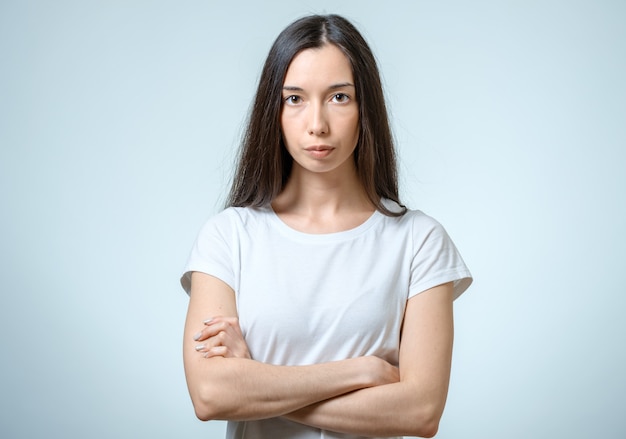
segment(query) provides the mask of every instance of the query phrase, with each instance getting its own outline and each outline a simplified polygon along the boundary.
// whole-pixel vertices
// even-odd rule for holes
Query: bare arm
[[[453,335],[452,288],[450,282],[428,290],[410,299],[405,314],[400,350],[400,382],[360,390],[311,405],[287,415],[291,420],[324,429],[367,436],[411,435],[431,438],[436,434],[447,396],[451,364]]]
[[[231,288],[217,278],[201,273],[193,273],[190,301],[184,335],[183,354],[187,383],[196,414],[201,420],[218,419],[238,420],[261,419],[283,415],[318,402],[359,389],[397,381],[396,370],[384,361],[374,357],[364,357],[309,366],[277,366],[265,364],[246,358],[215,356],[207,358],[196,350],[204,336],[198,337],[198,325],[209,316],[237,317],[235,297]]]

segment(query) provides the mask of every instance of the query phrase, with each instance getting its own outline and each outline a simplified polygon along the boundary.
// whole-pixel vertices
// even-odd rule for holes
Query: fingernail
[[[199,340],[199,339],[201,336],[202,335],[200,331],[199,333],[195,334],[193,338],[194,338],[195,341]]]
[[[208,324],[212,322],[211,321],[214,319],[210,318],[208,319],[203,322],[204,324]]]
[[[205,348],[205,345],[197,345],[196,347],[195,345],[195,350],[198,351],[200,351]]]

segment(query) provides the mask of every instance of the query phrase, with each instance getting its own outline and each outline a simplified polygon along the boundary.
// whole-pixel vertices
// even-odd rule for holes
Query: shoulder
[[[268,208],[237,207],[228,207],[220,212],[208,218],[203,225],[201,233],[213,231],[221,231],[225,232],[248,228],[261,221],[264,221],[268,213]]]
[[[386,216],[385,220],[386,226],[394,225],[409,232],[416,236],[427,236],[434,232],[435,233],[445,233],[445,230],[441,224],[434,218],[420,210],[406,209],[403,215],[395,217],[390,216]],[[388,209],[394,212],[401,212],[404,208],[397,203],[390,200],[383,200],[383,202]]]
[[[409,297],[438,285],[449,282],[453,282],[454,293],[453,298],[455,299],[463,293],[472,282],[472,276],[464,261],[449,234],[439,221],[419,210],[409,210],[398,220],[404,225],[404,229],[411,246],[411,265],[412,277]]]

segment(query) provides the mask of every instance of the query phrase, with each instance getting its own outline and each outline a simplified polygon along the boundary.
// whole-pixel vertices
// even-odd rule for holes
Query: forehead
[[[348,82],[353,83],[353,77],[352,68],[349,60],[343,52],[336,46],[331,44],[327,44],[318,48],[305,49],[300,52],[294,57],[289,66],[284,81],[284,85],[304,85],[307,83],[327,83],[332,84],[337,83]]]

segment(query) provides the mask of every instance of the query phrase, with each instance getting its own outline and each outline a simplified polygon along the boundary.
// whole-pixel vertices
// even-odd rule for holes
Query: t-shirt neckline
[[[270,217],[271,221],[281,233],[293,239],[301,241],[322,243],[325,242],[333,242],[350,240],[364,233],[374,225],[382,218],[383,214],[376,210],[363,222],[356,227],[342,231],[329,233],[321,233],[319,234],[303,232],[295,229],[285,223],[272,208],[270,204],[265,208]]]

